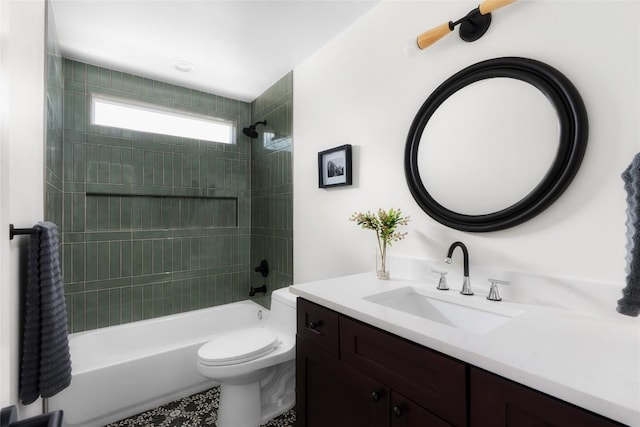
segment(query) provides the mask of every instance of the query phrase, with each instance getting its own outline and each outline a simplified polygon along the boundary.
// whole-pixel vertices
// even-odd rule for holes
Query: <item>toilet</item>
[[[287,287],[273,292],[271,296],[271,309],[264,326],[238,330],[217,336],[198,349],[197,370],[203,375],[220,383],[220,400],[218,412],[217,427],[258,427],[262,424],[292,408],[295,403],[295,345],[296,323],[296,296],[290,293]]]

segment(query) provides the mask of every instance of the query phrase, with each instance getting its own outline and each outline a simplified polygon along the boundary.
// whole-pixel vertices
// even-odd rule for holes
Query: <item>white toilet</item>
[[[287,287],[273,292],[271,298],[271,310],[263,327],[245,329],[217,336],[198,350],[198,371],[203,375],[221,383],[217,427],[256,427],[292,408],[295,403],[295,345],[296,323],[296,296],[290,293]]]

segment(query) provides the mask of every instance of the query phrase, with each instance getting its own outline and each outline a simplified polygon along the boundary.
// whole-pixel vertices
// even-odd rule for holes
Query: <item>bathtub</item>
[[[243,328],[263,325],[270,311],[252,301],[247,300],[215,307],[74,334],[69,335],[72,364],[72,380],[70,386],[57,395],[49,399],[49,410],[64,410],[64,426],[101,427],[105,425],[183,397],[211,388],[217,384],[198,373],[196,366],[198,348],[217,334]]]

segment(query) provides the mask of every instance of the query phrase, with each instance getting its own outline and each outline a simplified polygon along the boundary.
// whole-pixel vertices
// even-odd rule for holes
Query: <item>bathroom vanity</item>
[[[291,291],[299,296],[297,314],[297,417],[299,427],[332,426],[479,426],[601,426],[640,425],[640,405],[638,353],[638,319],[620,318],[587,318],[584,313],[565,313],[559,310],[502,302],[490,302],[480,295],[473,297],[461,296],[455,291],[431,293],[429,288],[436,285],[401,280],[379,281],[370,273],[291,286]],[[469,330],[463,325],[444,324],[444,319],[435,320],[406,311],[397,303],[405,295],[421,304],[420,298],[465,304],[507,318],[486,329]],[[627,342],[627,347],[613,348],[600,332]],[[620,351],[628,353],[608,361],[600,358]],[[464,318],[476,323],[484,323],[483,318]],[[584,323],[576,330],[576,321]],[[626,370],[620,363],[628,363]]]

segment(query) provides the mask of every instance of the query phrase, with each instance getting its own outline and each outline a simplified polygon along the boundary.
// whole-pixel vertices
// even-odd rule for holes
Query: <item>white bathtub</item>
[[[263,324],[270,311],[250,300],[111,327],[69,335],[72,364],[72,381],[69,387],[49,400],[49,410],[64,410],[64,426],[98,427],[127,417],[163,404],[210,388],[217,384],[197,373],[196,365],[198,348],[218,333]]]

